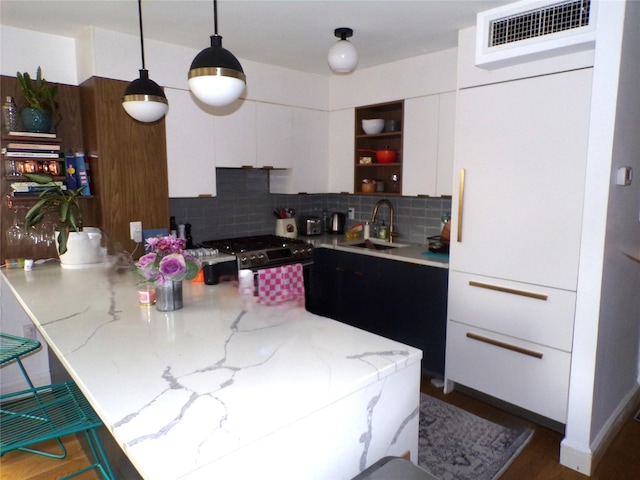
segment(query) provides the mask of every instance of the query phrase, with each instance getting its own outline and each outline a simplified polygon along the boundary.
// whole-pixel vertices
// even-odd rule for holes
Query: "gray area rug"
[[[530,427],[509,428],[493,423],[427,395],[421,394],[418,460],[418,465],[441,480],[496,480],[521,451],[532,436],[533,431]]]

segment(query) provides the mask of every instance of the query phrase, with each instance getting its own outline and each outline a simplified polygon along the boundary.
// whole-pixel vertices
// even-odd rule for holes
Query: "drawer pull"
[[[518,290],[500,286],[473,281],[469,281],[469,285],[475,287],[483,288],[510,294],[518,295],[530,298],[537,299],[545,301],[549,298],[547,295],[531,292],[520,290]]]
[[[530,350],[520,347],[503,342],[493,339],[485,337],[472,333],[468,332],[466,335],[468,338],[479,341],[519,353],[534,357],[542,360],[543,354],[535,351]]]

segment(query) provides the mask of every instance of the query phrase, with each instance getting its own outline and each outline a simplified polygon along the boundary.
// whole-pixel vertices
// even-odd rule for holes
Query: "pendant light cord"
[[[142,69],[146,71],[145,62],[144,43],[142,16],[142,10],[141,3],[142,5],[142,0],[138,0],[139,21],[140,39],[141,49]]]
[[[218,32],[217,15],[217,0],[213,0],[213,4],[214,20],[214,35],[217,36],[218,36]]]

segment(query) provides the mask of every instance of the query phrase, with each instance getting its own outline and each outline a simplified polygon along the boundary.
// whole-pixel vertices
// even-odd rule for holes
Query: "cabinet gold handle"
[[[507,343],[501,341],[478,335],[473,333],[467,332],[466,336],[471,339],[475,340],[495,346],[540,359],[543,359],[543,354],[532,350],[527,349]]]
[[[457,238],[457,242],[461,242],[462,238],[463,212],[464,200],[465,178],[465,169],[460,169],[459,176],[459,188],[458,211]]]
[[[473,281],[469,281],[470,286],[492,290],[526,297],[546,301],[549,297],[546,295],[537,293],[514,289],[509,288],[485,283]]]

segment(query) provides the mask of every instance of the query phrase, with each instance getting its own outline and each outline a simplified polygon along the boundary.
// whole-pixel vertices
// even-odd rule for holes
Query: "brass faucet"
[[[382,199],[377,202],[374,207],[370,223],[373,225],[377,218],[378,212],[381,205],[385,204],[388,206],[390,214],[389,235],[389,243],[393,243],[393,237],[400,235],[394,232],[394,208],[391,202],[386,199]]]

